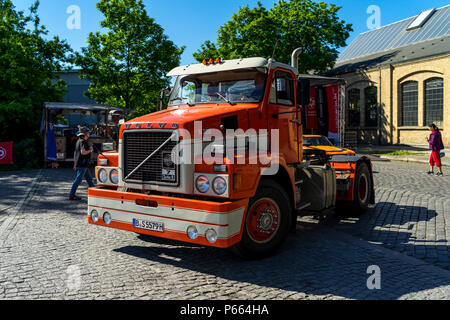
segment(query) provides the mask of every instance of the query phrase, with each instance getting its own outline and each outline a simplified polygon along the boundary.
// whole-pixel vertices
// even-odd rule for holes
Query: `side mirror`
[[[305,107],[310,104],[310,88],[311,88],[310,84],[310,80],[305,79],[301,79],[297,81],[297,98],[298,104],[302,106],[303,107]]]
[[[160,91],[160,96],[159,94],[158,101],[159,109],[162,110],[163,110],[166,103],[166,98],[169,97],[173,89],[173,87],[166,87]]]

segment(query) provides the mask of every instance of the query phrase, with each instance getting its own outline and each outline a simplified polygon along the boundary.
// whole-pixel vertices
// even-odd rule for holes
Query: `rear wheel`
[[[372,181],[369,169],[367,163],[360,163],[357,168],[355,176],[353,194],[353,199],[352,203],[341,201],[336,204],[336,212],[343,216],[359,216],[363,214],[368,210],[369,206],[372,196]]]
[[[356,215],[360,215],[366,212],[368,209],[372,193],[372,182],[369,169],[366,163],[361,163],[358,167],[355,177],[354,188],[354,199],[352,207],[352,214]]]
[[[245,258],[261,258],[266,257],[272,254],[281,246],[288,236],[292,219],[292,210],[289,198],[286,192],[279,184],[274,181],[267,180],[262,182],[254,198],[250,199],[241,242],[236,245],[232,248],[234,252]]]

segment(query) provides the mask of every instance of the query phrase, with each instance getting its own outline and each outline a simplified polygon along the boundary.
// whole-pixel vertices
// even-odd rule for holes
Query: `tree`
[[[0,132],[0,141],[12,140],[16,142],[36,136],[39,132],[40,123],[44,101],[61,101],[65,91],[66,84],[61,81],[54,81],[56,71],[61,71],[64,65],[70,63],[69,53],[70,49],[67,43],[56,37],[49,40],[43,38],[49,33],[40,23],[37,13],[39,1],[34,2],[27,15],[22,11],[16,11],[11,0],[0,0]]]
[[[321,73],[333,66],[338,56],[338,49],[345,46],[352,28],[351,24],[347,24],[339,18],[338,13],[341,8],[333,4],[327,4],[323,2],[318,3],[311,0],[280,0],[268,11],[259,1],[256,7],[252,9],[248,6],[240,7],[239,11],[227,23],[220,27],[216,44],[207,40],[193,56],[198,61],[211,58],[211,53],[226,59],[232,59],[259,56],[268,58],[273,56],[277,61],[289,63],[292,51],[300,46],[304,49],[299,58],[299,71]]]
[[[155,110],[159,91],[167,85],[166,73],[179,64],[184,47],[179,48],[165,35],[161,26],[156,23],[154,19],[148,16],[141,0],[102,0],[97,3],[97,7],[105,17],[100,26],[105,29],[105,33],[90,33],[88,37],[88,47],[82,49],[82,53],[77,54],[76,63],[82,68],[80,76],[93,81],[86,95],[98,102],[134,110],[141,114],[147,113]]]

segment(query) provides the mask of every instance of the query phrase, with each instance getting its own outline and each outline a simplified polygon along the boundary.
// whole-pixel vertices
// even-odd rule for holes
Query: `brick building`
[[[330,76],[335,76],[345,79],[347,84],[346,119],[347,132],[356,132],[359,143],[386,144],[426,144],[425,138],[428,133],[428,124],[435,123],[442,129],[445,144],[450,146],[450,5],[437,9],[431,9],[423,12],[419,15],[359,35],[340,56],[334,68],[326,74]]]

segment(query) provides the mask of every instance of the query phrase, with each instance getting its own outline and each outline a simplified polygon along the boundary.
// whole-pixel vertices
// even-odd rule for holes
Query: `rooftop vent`
[[[437,10],[433,8],[422,12],[421,14],[417,16],[415,20],[408,26],[406,30],[409,31],[417,29],[422,27],[429,19],[434,13]]]

